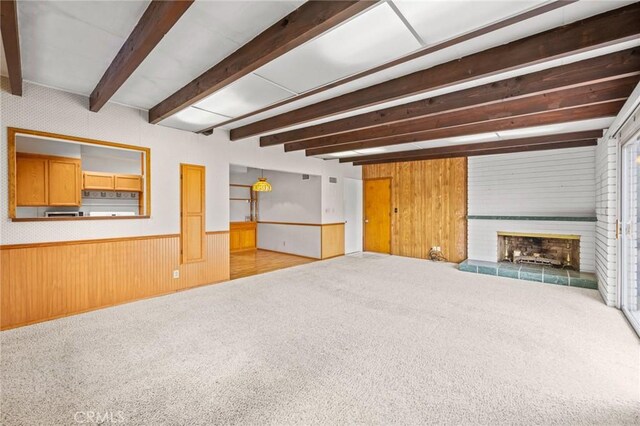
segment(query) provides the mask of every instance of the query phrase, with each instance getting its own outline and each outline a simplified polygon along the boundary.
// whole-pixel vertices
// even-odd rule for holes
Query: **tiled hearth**
[[[473,260],[466,260],[458,265],[459,270],[468,272],[512,278],[544,283],[579,287],[593,289],[597,289],[597,280],[595,274],[551,267],[535,265],[529,265],[500,262],[493,262]]]

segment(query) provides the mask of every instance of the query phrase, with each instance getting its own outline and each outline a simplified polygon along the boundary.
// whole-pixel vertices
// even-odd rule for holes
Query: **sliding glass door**
[[[636,135],[623,145],[621,163],[621,237],[620,254],[621,282],[621,306],[623,311],[636,330],[640,335],[640,293],[638,287],[640,271],[638,267],[639,254],[638,235],[638,229],[640,214],[639,208],[640,174],[640,134]]]

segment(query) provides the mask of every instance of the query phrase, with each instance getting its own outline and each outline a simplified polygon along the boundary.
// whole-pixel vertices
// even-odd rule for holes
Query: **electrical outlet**
[[[173,273],[173,277],[174,279],[178,279],[180,276],[180,271],[178,270],[174,270]]]

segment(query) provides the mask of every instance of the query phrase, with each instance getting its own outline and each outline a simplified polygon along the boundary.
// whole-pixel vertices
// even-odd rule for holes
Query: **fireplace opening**
[[[498,262],[509,262],[524,265],[538,265],[580,271],[580,237],[576,235],[550,234],[532,234],[508,232],[498,232]]]

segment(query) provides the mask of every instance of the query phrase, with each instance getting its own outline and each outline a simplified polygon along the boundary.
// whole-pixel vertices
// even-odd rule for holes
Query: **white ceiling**
[[[517,14],[544,3],[540,0],[506,1],[417,1],[394,0],[380,3],[330,31],[287,53],[192,106],[163,121],[161,125],[196,131],[261,108],[405,55],[422,47],[443,41]],[[21,1],[18,7],[23,73],[26,80],[88,96],[148,6],[149,0],[115,1],[53,1]],[[302,4],[303,0],[283,1],[211,1],[197,0],[115,95],[112,101],[148,110]],[[458,58],[631,3],[627,1],[582,1],[352,82],[234,123],[222,129],[236,127]],[[640,39],[597,51],[535,65],[527,68],[437,90],[297,126],[291,128],[304,126],[466,88],[638,45]],[[388,150],[411,149],[457,143],[455,139],[392,147]]]

